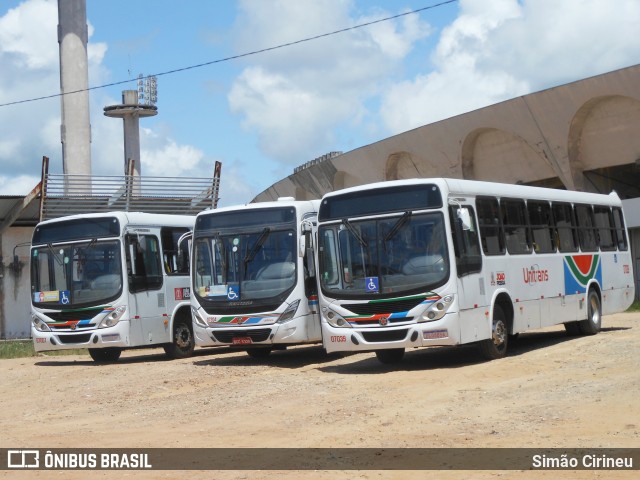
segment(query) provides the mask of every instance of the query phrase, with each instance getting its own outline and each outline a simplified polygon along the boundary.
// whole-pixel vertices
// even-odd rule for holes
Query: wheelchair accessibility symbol
[[[62,290],[61,292],[60,290],[60,303],[63,305],[67,305],[70,303],[70,299],[69,298],[70,292],[66,290]]]
[[[227,299],[231,301],[235,300],[239,300],[240,297],[239,292],[239,286],[235,285],[230,285],[229,287],[228,285],[227,295]]]
[[[365,291],[368,292],[374,293],[379,291],[379,282],[378,277],[365,277]]]

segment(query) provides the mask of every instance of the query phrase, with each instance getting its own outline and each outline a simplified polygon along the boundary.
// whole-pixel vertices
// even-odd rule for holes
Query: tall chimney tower
[[[91,175],[91,135],[89,101],[88,84],[88,58],[87,54],[88,32],[86,14],[86,0],[58,0],[58,34],[60,65],[61,110],[61,133],[63,168],[63,174]]]

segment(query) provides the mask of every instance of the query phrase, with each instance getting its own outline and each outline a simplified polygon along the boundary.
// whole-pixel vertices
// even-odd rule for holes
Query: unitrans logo
[[[547,269],[540,269],[534,266],[528,268],[523,268],[523,275],[524,283],[528,284],[540,282],[545,282],[549,281],[549,273]]]
[[[7,455],[7,468],[20,469],[39,468],[40,464],[39,459],[39,450],[8,450]]]

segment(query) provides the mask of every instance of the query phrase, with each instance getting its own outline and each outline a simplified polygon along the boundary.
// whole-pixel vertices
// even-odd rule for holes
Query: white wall
[[[32,235],[33,227],[12,227],[5,231],[0,238],[2,262],[0,264],[0,338],[6,338],[10,339],[30,337],[30,298],[29,245]],[[14,265],[14,247],[19,262]],[[28,245],[15,247],[24,243]]]

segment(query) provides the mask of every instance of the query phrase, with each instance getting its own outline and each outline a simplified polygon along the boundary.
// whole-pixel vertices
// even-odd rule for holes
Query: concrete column
[[[88,60],[87,53],[88,33],[86,17],[86,5],[85,0],[58,0],[58,35],[60,62],[61,114],[61,134],[63,165],[63,174],[91,175],[91,151],[90,146],[91,140],[89,98],[88,87]]]

